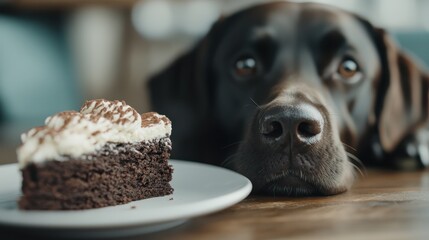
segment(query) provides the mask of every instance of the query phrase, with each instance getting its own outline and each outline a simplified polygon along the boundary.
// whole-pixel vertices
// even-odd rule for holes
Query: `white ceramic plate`
[[[190,218],[210,213],[224,209],[244,199],[250,193],[252,186],[248,179],[232,171],[218,167],[199,163],[174,160],[169,160],[174,169],[172,184],[175,193],[168,196],[135,201],[127,204],[90,210],[66,211],[24,211],[17,209],[16,202],[20,195],[21,177],[17,164],[12,164],[0,166],[0,225],[37,229],[69,231],[76,229],[93,233],[110,231],[109,236],[112,236],[112,230],[120,229],[121,231],[128,230],[141,233],[155,231],[178,225]]]

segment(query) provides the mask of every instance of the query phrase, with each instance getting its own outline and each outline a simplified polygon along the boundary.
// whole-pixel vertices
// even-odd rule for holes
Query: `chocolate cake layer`
[[[79,158],[68,158],[64,161],[49,161],[37,164],[31,163],[22,169],[23,177],[22,196],[19,202],[20,209],[47,210],[71,210],[96,208],[127,203],[131,201],[171,194],[173,190],[169,183],[172,177],[173,170],[167,161],[170,157],[171,143],[170,138],[166,137],[148,142],[132,143],[108,143],[95,153],[84,155]]]

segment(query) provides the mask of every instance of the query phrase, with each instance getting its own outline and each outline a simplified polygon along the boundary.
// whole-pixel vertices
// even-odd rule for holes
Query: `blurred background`
[[[247,6],[266,1],[259,0],[58,0],[0,0],[0,162],[15,162],[15,149],[19,142],[20,133],[36,125],[42,125],[45,118],[53,113],[66,110],[78,110],[85,99],[99,98],[122,99],[141,112],[149,110],[148,96],[145,87],[145,82],[150,75],[159,70],[188,48],[208,31],[212,23],[222,15],[227,15]],[[429,65],[429,0],[315,0],[315,1],[334,5],[358,13],[390,31],[401,45]]]

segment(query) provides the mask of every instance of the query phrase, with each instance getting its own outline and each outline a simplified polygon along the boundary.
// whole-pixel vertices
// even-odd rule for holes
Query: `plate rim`
[[[191,204],[200,210],[187,213],[178,213],[168,216],[159,217],[152,221],[148,221],[147,219],[135,220],[135,218],[129,219],[121,219],[121,221],[106,223],[99,223],[95,222],[90,224],[86,223],[81,225],[77,224],[72,224],[60,222],[54,225],[41,222],[36,223],[11,221],[4,221],[5,219],[0,218],[0,225],[27,228],[60,230],[61,229],[68,229],[97,230],[108,228],[116,228],[120,229],[125,228],[141,226],[151,226],[168,222],[181,220],[185,220],[196,217],[202,216],[223,210],[236,204],[246,198],[250,193],[252,189],[252,184],[249,179],[242,175],[229,169],[204,163],[185,160],[173,159],[169,159],[169,165],[184,164],[197,165],[201,167],[206,167],[227,172],[241,178],[247,183],[239,189],[232,192],[200,201],[186,204],[186,205]],[[19,174],[19,167],[17,163],[0,165],[0,169],[9,167],[17,169]],[[144,199],[124,204],[113,206],[110,207],[112,208],[134,203],[140,201],[144,201]],[[49,211],[49,213],[57,212],[60,214],[70,211]],[[103,208],[97,208],[99,209],[77,210],[80,211],[85,211],[98,210]],[[174,197],[173,195],[162,196],[161,198]],[[214,204],[212,203],[222,202],[222,204]],[[197,206],[199,205],[204,205],[204,208]],[[233,199],[225,202],[225,199]],[[38,214],[44,211],[37,211]],[[0,208],[0,213],[2,212]]]

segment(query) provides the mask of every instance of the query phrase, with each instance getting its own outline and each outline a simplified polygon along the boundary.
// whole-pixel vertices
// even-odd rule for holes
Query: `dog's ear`
[[[379,55],[381,63],[381,68],[379,78],[375,83],[376,95],[374,111],[379,140],[384,153],[388,156],[398,155],[400,151],[404,152],[407,144],[406,141],[416,141],[415,136],[419,130],[426,128],[428,117],[428,91],[429,79],[420,66],[406,54],[400,50],[393,40],[383,29],[373,28],[374,39]]]
[[[148,86],[150,97],[152,110],[168,116],[172,121],[174,131],[172,137],[175,147],[173,152],[173,156],[179,158],[181,157],[190,159],[194,154],[196,158],[198,154],[198,142],[195,141],[204,137],[204,129],[210,129],[203,124],[209,123],[213,88],[211,87],[213,83],[213,78],[210,67],[213,56],[213,49],[219,36],[220,26],[222,19],[219,19],[212,27],[208,34],[187,52],[171,63],[168,67],[151,77],[148,82]],[[190,149],[188,145],[196,147]],[[187,148],[190,152],[184,152]]]
[[[151,107],[155,110],[165,114],[164,111],[169,112],[168,107],[182,103],[203,109],[206,107],[202,106],[196,106],[204,103],[207,75],[207,38],[204,38],[189,50],[174,61],[168,66],[150,78],[148,84],[151,100]]]
[[[193,47],[174,61],[164,69],[149,78],[148,85],[150,95],[151,105],[154,110],[161,111],[172,103],[174,104],[181,102],[191,106],[196,111],[203,112],[207,111],[210,97],[211,71],[209,67],[213,54],[212,47],[219,37],[220,25],[225,20],[221,16],[213,25],[210,30],[203,39],[199,40]]]

